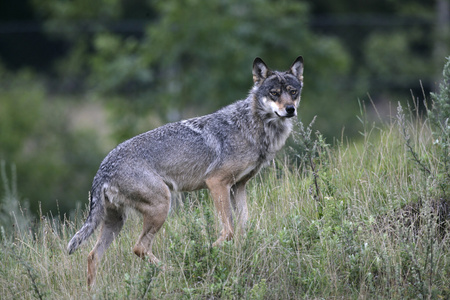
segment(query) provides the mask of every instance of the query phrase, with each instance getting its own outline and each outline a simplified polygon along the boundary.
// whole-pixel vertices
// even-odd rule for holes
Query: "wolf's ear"
[[[299,80],[303,81],[303,60],[302,56],[299,56],[294,62],[291,67],[290,70],[291,74],[292,74],[298,78]]]
[[[253,63],[253,72],[252,70],[253,76],[253,80],[255,84],[258,84],[269,76],[271,72],[267,66],[260,57],[256,57]]]

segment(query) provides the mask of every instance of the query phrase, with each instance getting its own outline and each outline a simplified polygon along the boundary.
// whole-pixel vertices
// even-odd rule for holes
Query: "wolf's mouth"
[[[291,118],[295,116],[295,113],[287,113],[286,115],[282,116],[275,111],[275,114],[280,118]]]

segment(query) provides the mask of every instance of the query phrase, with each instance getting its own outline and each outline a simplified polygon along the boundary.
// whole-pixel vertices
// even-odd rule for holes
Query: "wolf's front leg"
[[[246,182],[239,182],[232,186],[230,195],[231,200],[238,224],[240,230],[244,232],[248,219],[248,211],[246,197]]]
[[[230,198],[230,189],[231,185],[226,183],[222,178],[218,177],[213,177],[205,181],[210,191],[218,214],[222,222],[223,228],[219,237],[213,244],[213,246],[217,246],[221,244],[225,241],[231,240],[233,237],[233,227],[232,212]]]

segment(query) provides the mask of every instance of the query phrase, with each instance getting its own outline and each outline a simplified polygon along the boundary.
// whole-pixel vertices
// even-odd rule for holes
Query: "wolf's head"
[[[253,76],[254,86],[251,91],[255,95],[256,107],[273,118],[279,118],[283,119],[293,117],[297,115],[297,108],[300,101],[300,96],[303,83],[303,59],[300,55],[294,62],[289,70],[284,72],[274,71],[269,69],[262,59],[256,58],[253,64]]]

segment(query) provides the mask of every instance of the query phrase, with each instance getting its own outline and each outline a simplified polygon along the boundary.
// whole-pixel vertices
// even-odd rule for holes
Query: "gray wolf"
[[[72,254],[93,232],[101,223],[101,230],[96,244],[88,257],[88,286],[94,284],[97,266],[104,253],[121,229],[126,219],[126,208],[133,208],[143,214],[143,231],[133,249],[134,253],[141,258],[147,257],[153,263],[159,262],[152,252],[152,245],[155,235],[164,223],[169,211],[171,191],[190,191],[207,188],[212,196],[215,208],[223,226],[220,235],[212,246],[216,246],[232,238],[234,233],[233,213],[238,226],[244,227],[248,217],[245,188],[248,181],[267,163],[275,157],[276,152],[282,148],[292,129],[292,118],[296,116],[303,84],[303,59],[300,55],[288,70],[283,72],[270,70],[260,58],[255,59],[253,65],[253,78],[254,84],[245,100],[238,101],[211,114],[168,124],[139,135],[120,144],[108,154],[101,164],[94,179],[90,195],[90,209],[88,217],[81,229],[73,236],[68,245],[68,253]]]

